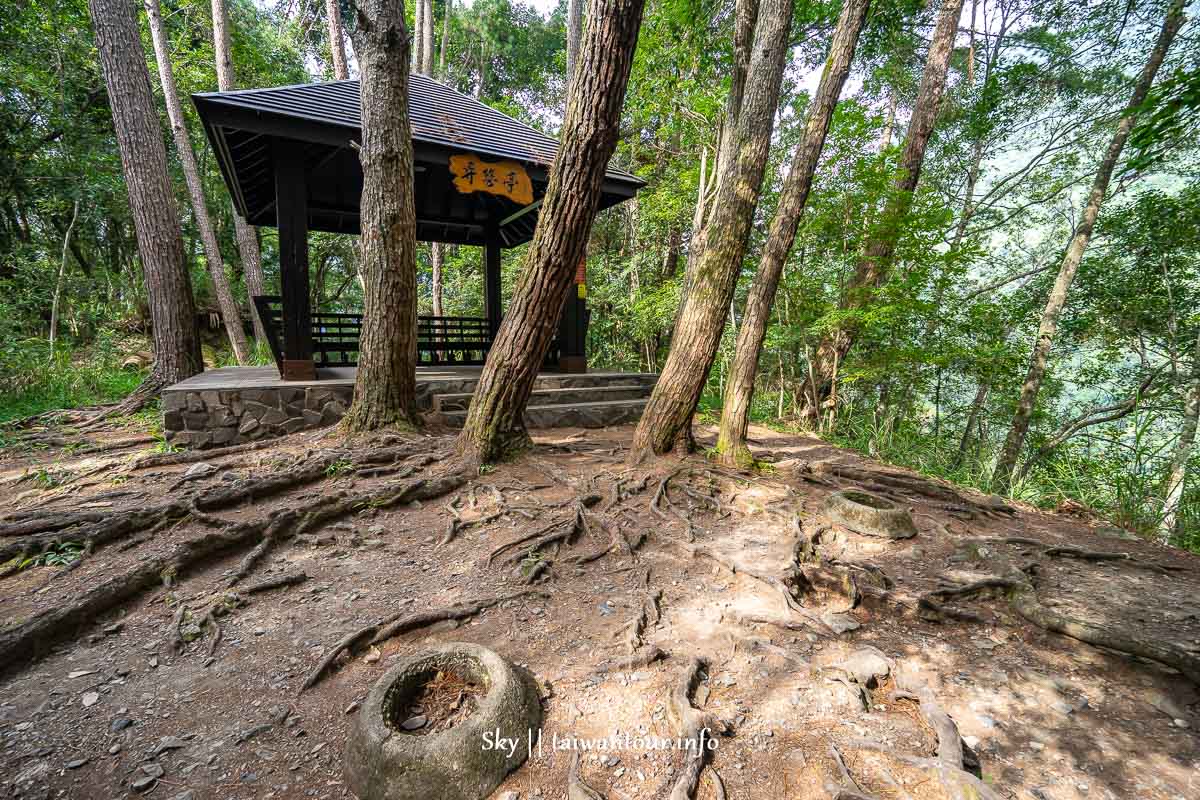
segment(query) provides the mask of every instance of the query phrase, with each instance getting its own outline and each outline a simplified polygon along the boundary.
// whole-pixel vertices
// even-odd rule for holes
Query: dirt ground
[[[136,514],[286,474],[342,446],[330,433],[301,433],[259,450],[205,453],[201,462],[145,466],[151,445],[133,429],[88,436],[96,451],[71,434],[42,448],[10,448],[0,455],[0,546],[30,535],[41,521],[62,518],[60,541],[97,520],[138,519],[71,567],[34,564],[0,578],[0,796],[28,798],[346,798],[341,762],[345,738],[371,686],[397,660],[431,643],[466,641],[487,646],[535,674],[543,695],[543,744],[495,792],[496,798],[566,798],[570,752],[553,746],[569,737],[615,745],[583,756],[582,776],[600,795],[614,799],[668,798],[684,765],[681,752],[642,747],[639,736],[675,737],[669,698],[695,656],[707,661],[693,704],[729,724],[701,776],[696,798],[828,798],[944,798],[948,791],[929,763],[941,743],[918,703],[896,688],[900,674],[915,675],[952,719],[987,788],[1005,799],[1200,798],[1200,708],[1195,683],[1176,668],[1048,631],[1024,618],[1002,590],[936,594],[1036,564],[1036,597],[1042,608],[1194,658],[1200,655],[1200,558],[1134,539],[1081,513],[1047,513],[932,483],[809,438],[754,429],[751,444],[774,467],[755,475],[713,470],[701,456],[632,468],[624,462],[632,429],[540,431],[535,452],[489,470],[443,496],[398,504],[363,502],[327,521],[284,531],[231,589],[250,547],[233,547],[151,580],[57,624],[47,638],[20,639],[27,627],[96,596],[99,587],[230,523],[248,523],[340,493],[356,494],[445,472],[449,460],[422,463],[449,448],[449,434],[432,430],[380,445],[410,449],[389,469],[355,463],[352,450],[328,463],[320,479],[154,524]],[[910,509],[919,533],[904,541],[860,535],[826,518],[824,500],[839,487],[879,492]],[[359,641],[307,692],[301,686],[326,653],[349,633],[393,616],[528,590],[534,593],[373,644]],[[865,692],[846,660],[865,653],[889,661],[890,675]],[[810,581],[791,608],[780,588],[820,574],[858,580],[863,592],[840,592]],[[528,543],[489,553],[547,527],[570,534],[530,555]],[[604,664],[656,645],[666,656],[649,664],[605,671]],[[303,572],[299,582],[247,595],[244,587]],[[818,544],[819,555],[797,569],[797,537]],[[656,592],[662,596],[639,638],[630,628]],[[1117,561],[1080,558],[1054,547],[1130,555]],[[464,524],[444,543],[454,515]],[[843,758],[856,795],[836,764]]]

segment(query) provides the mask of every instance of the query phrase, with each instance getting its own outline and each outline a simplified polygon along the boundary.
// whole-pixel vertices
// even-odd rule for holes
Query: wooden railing
[[[483,365],[494,336],[487,318],[419,316],[417,324],[418,363],[424,365]],[[363,315],[354,313],[315,313],[311,315],[314,364],[318,367],[356,366]],[[281,298],[277,296],[258,296],[253,298],[256,311],[267,335],[272,353],[278,366],[282,367],[283,355]],[[557,349],[553,346],[551,355],[557,360]]]

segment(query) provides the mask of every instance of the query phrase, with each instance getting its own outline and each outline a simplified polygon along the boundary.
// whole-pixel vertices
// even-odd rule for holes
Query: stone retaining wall
[[[165,437],[175,446],[198,449],[236,444],[333,425],[345,415],[351,403],[353,385],[348,383],[327,383],[318,385],[225,389],[166,389],[162,396]],[[434,395],[473,392],[477,377],[417,382],[417,407],[422,412],[432,410]],[[537,388],[567,388],[602,385],[611,378],[582,374],[538,377]],[[652,384],[655,376],[622,376],[622,381]]]

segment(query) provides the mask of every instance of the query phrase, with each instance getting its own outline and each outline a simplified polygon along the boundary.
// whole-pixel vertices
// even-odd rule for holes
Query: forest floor
[[[755,475],[713,468],[702,456],[629,467],[629,429],[541,431],[532,454],[469,478],[454,474],[449,431],[389,436],[347,445],[333,431],[297,434],[259,448],[164,456],[135,430],[42,436],[42,447],[0,453],[0,561],[47,552],[64,565],[6,565],[0,586],[0,797],[345,798],[341,761],[346,733],[369,689],[392,663],[430,643],[465,641],[487,646],[535,674],[544,696],[543,746],[496,791],[496,798],[567,798],[571,755],[551,745],[568,737],[609,740],[616,748],[584,755],[579,780],[611,800],[670,797],[688,767],[682,751],[639,748],[637,736],[677,736],[678,697],[726,726],[700,775],[696,798],[1133,798],[1200,798],[1200,670],[1200,558],[1132,538],[1074,508],[1051,514],[938,483],[802,436],[752,430],[754,452],[774,465]],[[906,541],[862,536],[825,518],[826,496],[852,486],[884,494],[911,509],[919,533]],[[577,781],[569,797],[591,798]],[[704,667],[687,686],[696,657]]]

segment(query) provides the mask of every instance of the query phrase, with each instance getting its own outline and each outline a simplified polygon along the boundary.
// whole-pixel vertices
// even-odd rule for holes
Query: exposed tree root
[[[507,554],[506,560],[510,562],[517,561],[551,544],[568,543],[578,534],[589,534],[590,529],[587,517],[589,508],[600,502],[600,496],[591,494],[573,501],[573,509],[571,514],[495,548],[489,554],[486,561],[489,565],[500,555]]]
[[[71,602],[48,610],[21,624],[0,633],[0,672],[40,657],[49,646],[91,620],[159,583],[170,585],[179,575],[220,554],[243,549],[285,532],[292,533],[314,527],[366,507],[386,507],[400,503],[439,497],[461,486],[467,479],[461,471],[450,471],[437,477],[386,485],[357,494],[320,498],[309,505],[278,510],[258,519],[230,524],[189,539],[158,555],[150,555],[122,573],[110,576],[85,591]],[[253,496],[265,490],[280,491],[295,485],[295,472],[291,472],[291,480],[275,476],[201,496],[196,502],[202,509]],[[126,517],[113,518],[113,528],[122,531],[129,529],[129,517],[147,523],[146,512],[134,512]],[[307,479],[315,469],[323,474],[328,455],[301,469],[299,473]],[[110,540],[113,536],[111,529],[103,529]]]
[[[807,582],[807,578],[797,563],[794,560],[783,578],[749,569],[720,553],[702,545],[693,545],[675,541],[676,546],[693,558],[705,557],[710,559],[737,575],[743,575],[758,581],[775,591],[780,596],[787,611],[803,618],[809,626],[826,635],[833,636],[834,632],[813,612],[799,604],[795,595]]]
[[[573,749],[572,754],[572,760],[568,775],[567,800],[605,800],[605,796],[587,784],[581,774],[581,757],[578,749]]]
[[[240,590],[241,594],[250,595],[299,584],[308,579],[307,573],[301,572],[286,573],[245,586]]]
[[[668,710],[680,740],[685,741],[685,763],[669,795],[669,800],[690,800],[694,795],[709,754],[709,742],[715,733],[724,734],[728,732],[728,725],[713,714],[696,709],[692,704],[691,699],[707,663],[702,658],[693,658],[669,697]]]
[[[1030,565],[1023,571],[1014,571],[1008,576],[991,576],[969,584],[937,589],[927,594],[930,598],[967,597],[995,594],[1005,597],[1015,612],[1028,621],[1048,631],[1061,634],[1082,642],[1159,662],[1177,670],[1194,683],[1200,685],[1200,658],[1174,644],[1146,640],[1131,634],[1067,616],[1040,603],[1032,579],[1037,565]]]
[[[661,659],[665,659],[668,654],[656,646],[648,645],[642,647],[629,655],[606,660],[598,664],[595,671],[598,676],[613,672],[624,672],[646,667]]]
[[[373,644],[378,644],[399,635],[446,620],[461,620],[473,616],[486,609],[504,602],[529,596],[549,597],[543,593],[529,590],[488,598],[477,601],[457,604],[439,609],[431,609],[405,614],[399,613],[351,632],[331,648],[306,678],[301,688],[302,692],[316,685],[330,669],[344,651],[352,651],[357,645],[368,641]]]
[[[879,752],[910,766],[925,770],[934,771],[953,800],[1000,800],[1000,795],[980,779],[969,772],[936,758],[924,758],[912,756],[895,750],[887,746],[869,740],[855,739],[848,743],[854,747]],[[952,791],[949,787],[955,787]]]
[[[923,478],[896,473],[867,470],[848,465],[836,464],[822,464],[817,467],[818,472],[823,472],[860,483],[872,483],[875,491],[893,489],[911,493],[952,504],[962,511],[974,510],[988,514],[1010,516],[1016,513],[1016,509],[996,497],[990,497],[983,501],[976,501],[966,497],[948,486]]]
[[[139,457],[128,466],[128,470],[138,470],[150,468],[211,461],[238,454],[255,451],[286,444],[286,437],[274,437],[253,442],[229,446],[211,450],[187,451],[172,453],[151,453]]]
[[[850,773],[840,752],[832,742],[830,748],[830,754],[839,770],[840,778],[840,783],[826,782],[826,789],[831,795],[834,800],[879,800],[875,796],[864,793]]]

